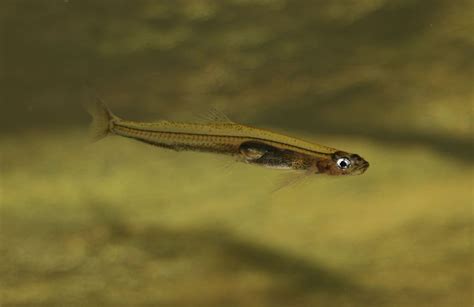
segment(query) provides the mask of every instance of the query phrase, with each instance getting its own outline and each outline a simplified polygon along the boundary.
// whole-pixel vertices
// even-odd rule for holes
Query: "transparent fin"
[[[203,122],[227,123],[232,124],[234,123],[225,113],[215,107],[211,107],[210,109],[202,113],[195,113],[195,117],[199,120]]]
[[[238,161],[235,159],[231,157],[225,156],[215,156],[215,161],[216,167],[215,167],[218,172],[222,172],[225,175],[231,174],[236,166],[238,165]]]
[[[313,173],[309,171],[305,171],[303,172],[294,172],[280,175],[274,187],[271,192],[274,193],[278,192],[285,189],[292,188],[307,182],[307,180]]]
[[[90,136],[91,142],[96,142],[101,139],[107,136],[109,133],[110,122],[114,116],[105,104],[100,98],[96,97],[97,98],[93,101],[85,103],[84,106],[88,112],[92,117],[92,122],[90,126]]]

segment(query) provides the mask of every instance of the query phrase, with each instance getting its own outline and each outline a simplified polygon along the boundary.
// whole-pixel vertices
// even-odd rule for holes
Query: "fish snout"
[[[369,167],[370,163],[360,156],[356,154],[352,154],[351,157],[351,159],[356,167],[358,169],[362,171],[362,173],[366,171],[366,169]]]

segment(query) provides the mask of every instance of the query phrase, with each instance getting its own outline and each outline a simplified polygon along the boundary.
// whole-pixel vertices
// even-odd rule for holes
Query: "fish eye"
[[[337,166],[341,169],[346,169],[350,167],[351,165],[351,161],[347,158],[339,158],[336,162]]]

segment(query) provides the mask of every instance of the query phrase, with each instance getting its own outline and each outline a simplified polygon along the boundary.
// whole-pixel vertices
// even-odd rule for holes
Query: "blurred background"
[[[474,56],[473,1],[369,0],[305,1],[274,0],[180,1],[3,0],[0,4],[1,35],[0,54],[1,103],[0,122],[1,173],[0,250],[0,303],[8,306],[473,306],[472,116]],[[188,121],[216,106],[237,122],[278,131],[362,155],[372,165],[364,175],[345,178],[317,176],[301,184],[272,193],[283,172],[238,164],[210,154],[170,152],[121,138],[108,138],[94,144],[87,143],[88,116],[80,105],[90,99],[86,87],[98,93],[121,118],[147,121],[164,119]]]

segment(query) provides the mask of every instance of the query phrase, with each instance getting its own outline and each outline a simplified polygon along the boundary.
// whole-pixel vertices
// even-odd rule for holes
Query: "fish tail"
[[[95,102],[86,103],[85,107],[88,112],[92,117],[92,122],[90,125],[90,137],[92,142],[96,142],[107,136],[111,132],[112,122],[113,119],[116,118],[106,105],[100,98],[96,98]]]

